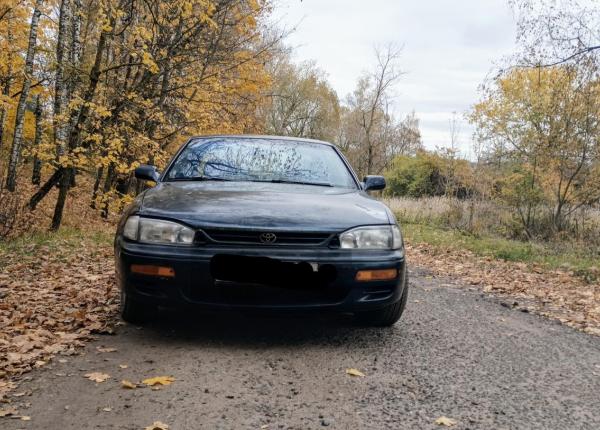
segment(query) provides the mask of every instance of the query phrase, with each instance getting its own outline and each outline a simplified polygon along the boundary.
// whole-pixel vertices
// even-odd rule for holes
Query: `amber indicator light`
[[[398,269],[381,269],[379,270],[362,270],[357,272],[355,280],[363,282],[372,281],[378,281],[391,280],[396,279],[398,273]]]
[[[151,276],[164,277],[175,277],[175,272],[173,268],[169,267],[158,266],[150,265],[142,265],[133,264],[131,267],[131,272],[133,273]]]

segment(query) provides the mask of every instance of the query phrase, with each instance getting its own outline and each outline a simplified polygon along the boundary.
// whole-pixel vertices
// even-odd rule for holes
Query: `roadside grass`
[[[538,243],[517,241],[489,235],[474,235],[455,229],[451,229],[428,223],[417,223],[405,222],[399,217],[404,235],[408,242],[413,244],[424,243],[440,249],[461,250],[465,249],[479,256],[509,261],[540,265],[550,269],[570,270],[590,282],[597,280],[600,275],[600,249],[591,249],[584,244],[567,242],[561,243]]]
[[[14,262],[20,259],[28,260],[34,257],[36,258],[43,254],[56,259],[60,261],[84,248],[93,253],[97,250],[105,249],[111,246],[114,234],[111,229],[80,229],[72,227],[64,227],[56,232],[52,232],[46,231],[29,233],[14,239],[4,241],[0,241],[0,260],[6,262],[10,261]]]

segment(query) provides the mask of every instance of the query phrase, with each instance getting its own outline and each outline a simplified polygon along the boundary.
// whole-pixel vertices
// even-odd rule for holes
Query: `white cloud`
[[[352,90],[359,75],[373,64],[373,46],[393,42],[404,46],[400,66],[406,72],[395,89],[395,110],[400,115],[414,110],[421,121],[421,130],[426,147],[447,146],[450,140],[449,121],[454,111],[463,115],[478,99],[478,88],[492,69],[494,63],[514,50],[515,22],[506,0],[429,0],[425,1],[401,0],[279,0],[275,13],[275,19],[291,28],[299,23],[297,30],[289,38],[288,42],[296,48],[295,57],[299,60],[313,60],[328,74],[331,84],[342,98]],[[471,126],[462,121],[461,149],[466,155],[470,150]]]

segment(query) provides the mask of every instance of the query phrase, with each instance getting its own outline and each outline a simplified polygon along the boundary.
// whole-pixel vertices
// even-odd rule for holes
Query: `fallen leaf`
[[[0,417],[4,417],[18,414],[18,412],[15,408],[11,407],[7,407],[9,408],[0,409]]]
[[[346,374],[353,376],[360,377],[366,377],[364,376],[366,375],[357,369],[353,368],[350,368],[346,369]]]
[[[23,421],[30,421],[31,419],[31,417],[29,416],[22,416],[19,418]]]
[[[117,350],[116,348],[106,347],[97,347],[96,350],[101,353],[109,353],[116,352]]]
[[[121,364],[118,366],[122,369],[127,369],[128,367],[129,366],[125,364]]]
[[[122,379],[121,384],[123,388],[131,389],[135,389],[137,386],[137,385],[127,380],[123,380]]]
[[[159,421],[155,421],[152,425],[145,427],[145,430],[168,430],[169,428],[169,426]]]
[[[102,409],[103,411],[107,412],[111,412],[112,410],[112,408],[110,407],[106,407]]]
[[[175,378],[168,376],[159,376],[157,377],[149,378],[142,381],[145,384],[149,386],[162,385],[169,385],[176,380],[175,379]]]
[[[98,372],[94,372],[86,374],[83,376],[95,382],[100,383],[105,381],[110,378],[110,375]]]
[[[457,421],[452,419],[445,416],[442,416],[437,419],[436,418],[435,424],[443,426],[451,427],[456,425],[457,423]]]
[[[263,425],[261,425],[260,429],[266,429],[270,426],[267,424]]]

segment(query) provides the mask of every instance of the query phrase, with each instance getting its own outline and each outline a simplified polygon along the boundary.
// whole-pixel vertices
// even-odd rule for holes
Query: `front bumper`
[[[191,306],[212,310],[232,308],[239,309],[261,309],[280,310],[353,312],[380,308],[399,301],[405,286],[406,263],[402,251],[354,251],[323,248],[299,248],[268,246],[247,246],[243,247],[223,246],[177,247],[151,245],[128,242],[119,237],[115,240],[115,254],[117,275],[119,283],[129,297],[137,301],[163,306]],[[217,255],[256,257],[266,257],[283,262],[307,262],[316,267],[330,266],[334,269],[335,277],[325,285],[308,289],[287,289],[285,276],[279,286],[252,285],[216,280],[211,274],[211,260]],[[396,268],[399,274],[396,279],[388,281],[359,282],[355,280],[357,271]],[[175,278],[162,278],[132,273],[130,269],[133,264],[167,266],[175,270]]]

